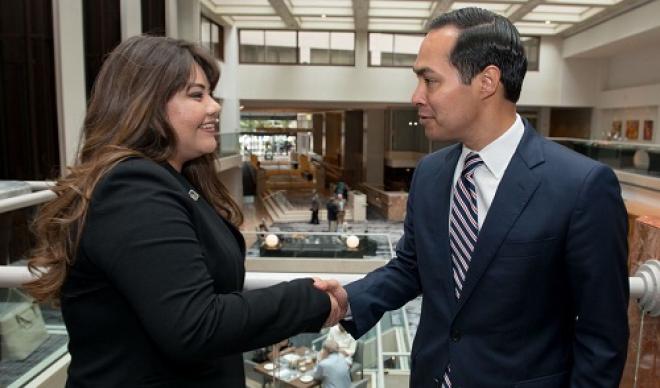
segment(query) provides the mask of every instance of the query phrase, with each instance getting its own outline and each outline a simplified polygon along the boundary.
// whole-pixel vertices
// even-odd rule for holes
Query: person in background
[[[340,323],[331,327],[328,333],[327,340],[331,340],[335,342],[338,346],[338,350],[346,359],[349,364],[352,364],[353,359],[352,358],[356,350],[357,342],[344,328]]]
[[[320,202],[318,193],[315,190],[312,197],[310,211],[311,209],[311,218],[310,223],[313,224],[319,224],[319,220],[318,215],[320,206]]]
[[[348,187],[345,183],[344,181],[339,181],[336,186],[335,189],[335,196],[343,195],[344,200],[348,200]]]
[[[265,218],[261,218],[261,221],[258,227],[259,232],[268,232],[269,230],[269,229],[266,222]]]
[[[333,196],[328,201],[326,205],[328,225],[328,232],[337,232],[338,207],[337,202]]]
[[[242,221],[241,211],[224,187],[215,168],[220,107],[212,95],[220,75],[215,59],[194,44],[165,37],[135,36],[120,43],[105,60],[94,85],[83,127],[83,141],[77,161],[52,189],[58,196],[39,210],[35,225],[37,242],[28,266],[37,279],[24,286],[39,301],[58,301],[69,336],[68,350],[71,356],[66,386],[73,387],[206,387],[245,388],[242,352],[280,341],[302,331],[317,331],[325,324],[336,324],[336,300],[312,286],[312,279],[299,279],[262,289],[245,291],[245,242],[238,228]]]
[[[338,351],[338,346],[336,342],[332,340],[326,340],[318,357],[319,361],[314,371],[314,379],[321,382],[322,388],[350,388],[351,383],[350,372],[350,367],[347,361]]]
[[[274,361],[279,357],[286,354],[294,352],[295,348],[291,344],[289,338],[287,338],[271,346],[271,350],[268,352],[267,357],[269,360]]]
[[[337,224],[340,225],[343,230],[345,216],[346,200],[344,199],[343,194],[337,194],[336,202],[337,204]]]

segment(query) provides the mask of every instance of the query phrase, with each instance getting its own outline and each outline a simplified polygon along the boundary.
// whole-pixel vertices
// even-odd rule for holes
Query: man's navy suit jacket
[[[454,171],[461,152],[461,144],[448,147],[424,157],[416,167],[409,195],[403,236],[397,245],[396,256],[386,265],[347,287],[353,320],[343,321],[344,326],[357,338],[374,326],[385,311],[399,308],[416,296],[423,294],[421,319],[412,349],[411,387],[439,387],[447,365],[451,365],[453,387],[477,388],[502,387],[618,387],[626,357],[628,334],[627,308],[629,295],[627,268],[627,215],[616,176],[611,169],[540,136],[527,122],[524,135],[503,176],[480,232],[460,300],[455,298],[448,238],[449,205]]]

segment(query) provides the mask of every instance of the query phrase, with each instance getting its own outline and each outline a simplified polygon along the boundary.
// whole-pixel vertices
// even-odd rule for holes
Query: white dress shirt
[[[474,177],[477,195],[478,219],[478,223],[479,229],[481,229],[500,182],[507,167],[524,133],[524,126],[519,115],[516,113],[516,118],[512,126],[503,133],[502,135],[478,152],[470,149],[464,145],[455,169],[452,187],[452,194],[450,197],[450,206],[451,206],[457,181],[461,175],[464,165],[464,160],[469,152],[475,152],[479,154],[484,163],[476,168],[474,173]]]

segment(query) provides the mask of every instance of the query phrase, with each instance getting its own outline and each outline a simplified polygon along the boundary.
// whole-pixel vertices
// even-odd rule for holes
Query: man
[[[515,387],[618,387],[625,361],[628,336],[627,309],[629,290],[627,271],[626,213],[617,180],[611,169],[539,136],[531,125],[516,114],[516,106],[527,64],[517,30],[508,20],[483,9],[467,8],[441,15],[431,23],[413,68],[419,80],[412,98],[428,139],[459,142],[421,159],[412,181],[402,239],[398,242],[396,259],[342,290],[336,281],[317,281],[317,287],[333,292],[345,305],[346,291],[352,317],[341,324],[357,339],[376,323],[385,311],[396,309],[422,293],[423,297],[421,319],[412,349],[411,387]]]
[[[346,201],[343,196],[342,194],[338,194],[337,193],[335,202],[337,205],[337,222],[338,226],[342,229],[341,231],[343,232],[347,231],[344,229],[345,211]]]
[[[349,364],[343,356],[338,353],[338,346],[336,342],[332,340],[325,340],[323,348],[319,355],[319,362],[314,371],[314,379],[322,382],[322,388],[349,388],[351,384]]]
[[[328,225],[328,232],[337,232],[338,207],[337,202],[334,197],[331,197],[326,205]]]
[[[320,207],[320,201],[318,193],[314,190],[310,209],[312,213],[310,223],[313,224],[319,224],[319,220],[318,215]]]

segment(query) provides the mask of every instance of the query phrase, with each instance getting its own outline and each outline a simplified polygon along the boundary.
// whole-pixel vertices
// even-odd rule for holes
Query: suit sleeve
[[[611,169],[602,165],[592,168],[586,179],[580,192],[577,207],[571,218],[567,236],[566,259],[576,317],[573,366],[570,387],[618,387],[625,363],[629,333],[627,314],[629,295],[629,283],[627,269],[627,214],[621,196],[618,180]]]
[[[312,279],[300,279],[253,291],[217,294],[203,257],[204,253],[197,238],[190,211],[186,206],[190,200],[179,189],[173,177],[159,166],[148,166],[136,163],[124,163],[115,168],[95,193],[89,213],[82,247],[95,264],[107,274],[110,283],[124,296],[147,333],[158,347],[169,357],[188,361],[223,356],[274,343],[302,331],[318,331],[329,313],[330,303],[328,296],[312,287]]]
[[[412,181],[407,203],[406,214],[404,222],[404,234],[397,244],[396,249],[396,256],[384,266],[370,273],[364,278],[346,286],[351,312],[351,319],[342,321],[342,324],[354,338],[359,338],[378,322],[386,311],[398,309],[421,293],[421,286],[417,263],[413,219],[414,221],[414,200],[417,178],[422,168],[423,159],[416,169]]]

